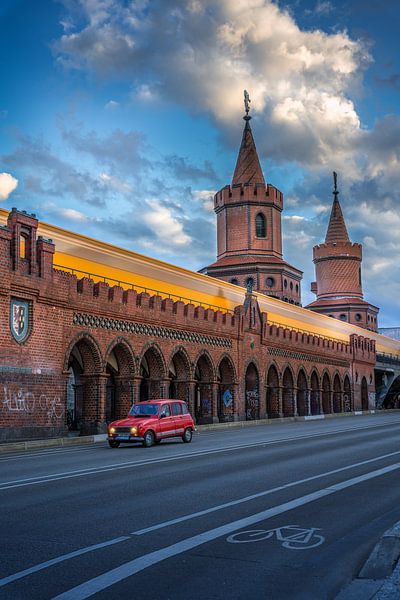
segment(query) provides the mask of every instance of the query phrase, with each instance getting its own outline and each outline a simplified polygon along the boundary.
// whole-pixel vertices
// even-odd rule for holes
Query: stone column
[[[215,381],[211,383],[212,401],[212,419],[213,423],[219,423],[218,408],[219,383]]]

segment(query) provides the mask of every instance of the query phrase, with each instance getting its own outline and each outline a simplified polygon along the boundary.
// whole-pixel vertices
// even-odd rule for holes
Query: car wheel
[[[148,430],[144,435],[143,442],[143,446],[147,447],[147,448],[152,446],[154,444],[155,438],[153,432],[150,430]]]
[[[186,428],[182,437],[183,442],[188,443],[190,443],[192,440],[192,430],[189,428]]]
[[[112,440],[108,440],[110,441],[108,442],[110,447],[113,448],[118,448],[120,446],[120,442]]]

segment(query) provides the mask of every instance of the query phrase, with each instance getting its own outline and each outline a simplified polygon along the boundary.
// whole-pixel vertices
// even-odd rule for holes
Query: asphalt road
[[[263,599],[268,600],[333,598],[356,574],[381,534],[400,518],[400,414],[389,414],[234,429],[196,434],[191,445],[172,440],[148,449],[132,445],[110,450],[106,444],[45,450],[0,457],[0,499],[1,537],[0,600],[84,599],[121,599],[181,600],[189,598],[210,600]]]

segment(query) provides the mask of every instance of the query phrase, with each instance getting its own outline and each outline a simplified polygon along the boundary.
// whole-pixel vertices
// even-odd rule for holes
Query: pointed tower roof
[[[251,117],[247,115],[244,117],[245,123],[242,140],[233,177],[232,181],[232,185],[239,184],[260,184],[265,185],[265,182],[258,156],[252,132],[249,121],[250,121]]]
[[[340,242],[350,242],[346,226],[340,204],[338,199],[337,180],[337,175],[334,171],[334,192],[333,190],[334,198],[330,218],[325,240],[325,243]]]

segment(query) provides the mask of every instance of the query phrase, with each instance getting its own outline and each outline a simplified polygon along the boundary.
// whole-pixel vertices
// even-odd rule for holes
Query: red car
[[[162,439],[173,437],[181,437],[184,443],[191,443],[192,435],[195,428],[193,420],[188,410],[187,404],[183,401],[171,399],[158,399],[133,405],[127,418],[110,423],[108,427],[108,442],[111,448],[117,448],[122,443],[142,442],[143,446],[150,447],[155,443],[160,443]]]

